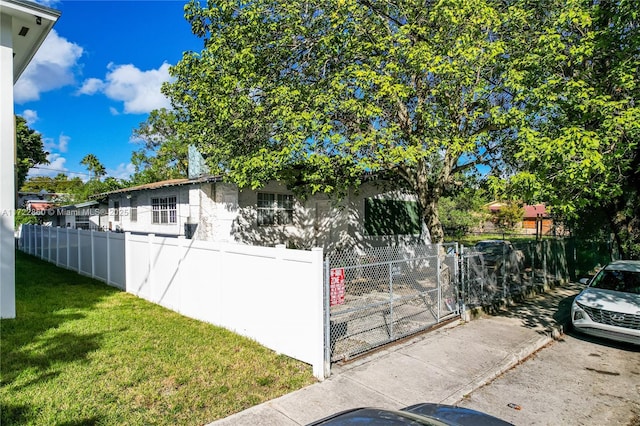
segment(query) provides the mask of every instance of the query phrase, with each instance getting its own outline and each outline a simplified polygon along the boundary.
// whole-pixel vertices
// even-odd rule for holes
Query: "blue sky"
[[[15,112],[26,119],[30,127],[41,134],[51,163],[30,171],[30,176],[41,175],[55,176],[58,172],[87,179],[86,170],[79,162],[88,153],[94,153],[105,167],[110,177],[127,178],[133,171],[130,161],[131,153],[139,148],[131,134],[147,117],[150,110],[170,105],[160,92],[161,83],[169,79],[168,68],[180,60],[184,51],[202,51],[202,41],[192,34],[183,14],[184,1],[167,0],[161,1],[85,1],[37,1],[62,12],[60,18],[36,55],[14,87]]]

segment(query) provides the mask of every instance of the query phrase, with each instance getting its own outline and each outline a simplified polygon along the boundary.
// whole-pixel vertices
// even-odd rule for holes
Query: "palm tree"
[[[85,166],[88,170],[93,175],[93,179],[98,179],[106,174],[106,169],[94,154],[88,154],[81,160],[80,164]]]

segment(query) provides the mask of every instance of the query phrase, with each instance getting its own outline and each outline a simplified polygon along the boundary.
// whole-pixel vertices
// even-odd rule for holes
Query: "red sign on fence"
[[[332,306],[344,303],[345,295],[345,273],[344,268],[334,268],[330,270],[330,306]]]

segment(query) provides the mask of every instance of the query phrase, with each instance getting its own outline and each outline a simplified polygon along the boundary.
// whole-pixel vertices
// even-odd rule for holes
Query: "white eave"
[[[23,0],[0,0],[0,13],[11,17],[12,21],[13,59],[13,67],[14,85],[33,57],[60,16],[61,12],[57,10],[46,7],[34,2]]]

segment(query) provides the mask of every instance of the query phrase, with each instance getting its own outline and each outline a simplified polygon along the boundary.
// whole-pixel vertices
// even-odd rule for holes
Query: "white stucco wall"
[[[256,191],[246,189],[239,192],[238,203],[238,213],[232,228],[232,235],[236,242],[268,246],[284,244],[292,248],[304,248],[321,247],[327,251],[341,248],[360,247],[360,248],[386,244],[390,242],[399,243],[416,239],[412,236],[396,236],[384,238],[367,236],[365,232],[365,199],[370,198],[413,200],[412,196],[395,191],[389,191],[371,182],[365,183],[352,191],[342,199],[332,199],[324,194],[317,194],[295,202],[293,224],[285,225],[257,226],[256,216],[257,193],[293,194],[285,186],[275,181]]]
[[[192,222],[197,225],[194,239],[222,242],[231,242],[234,240],[232,234],[232,227],[238,213],[238,191],[236,186],[231,184],[217,182],[215,183],[205,183],[198,186],[194,186],[190,193],[190,202]]]

